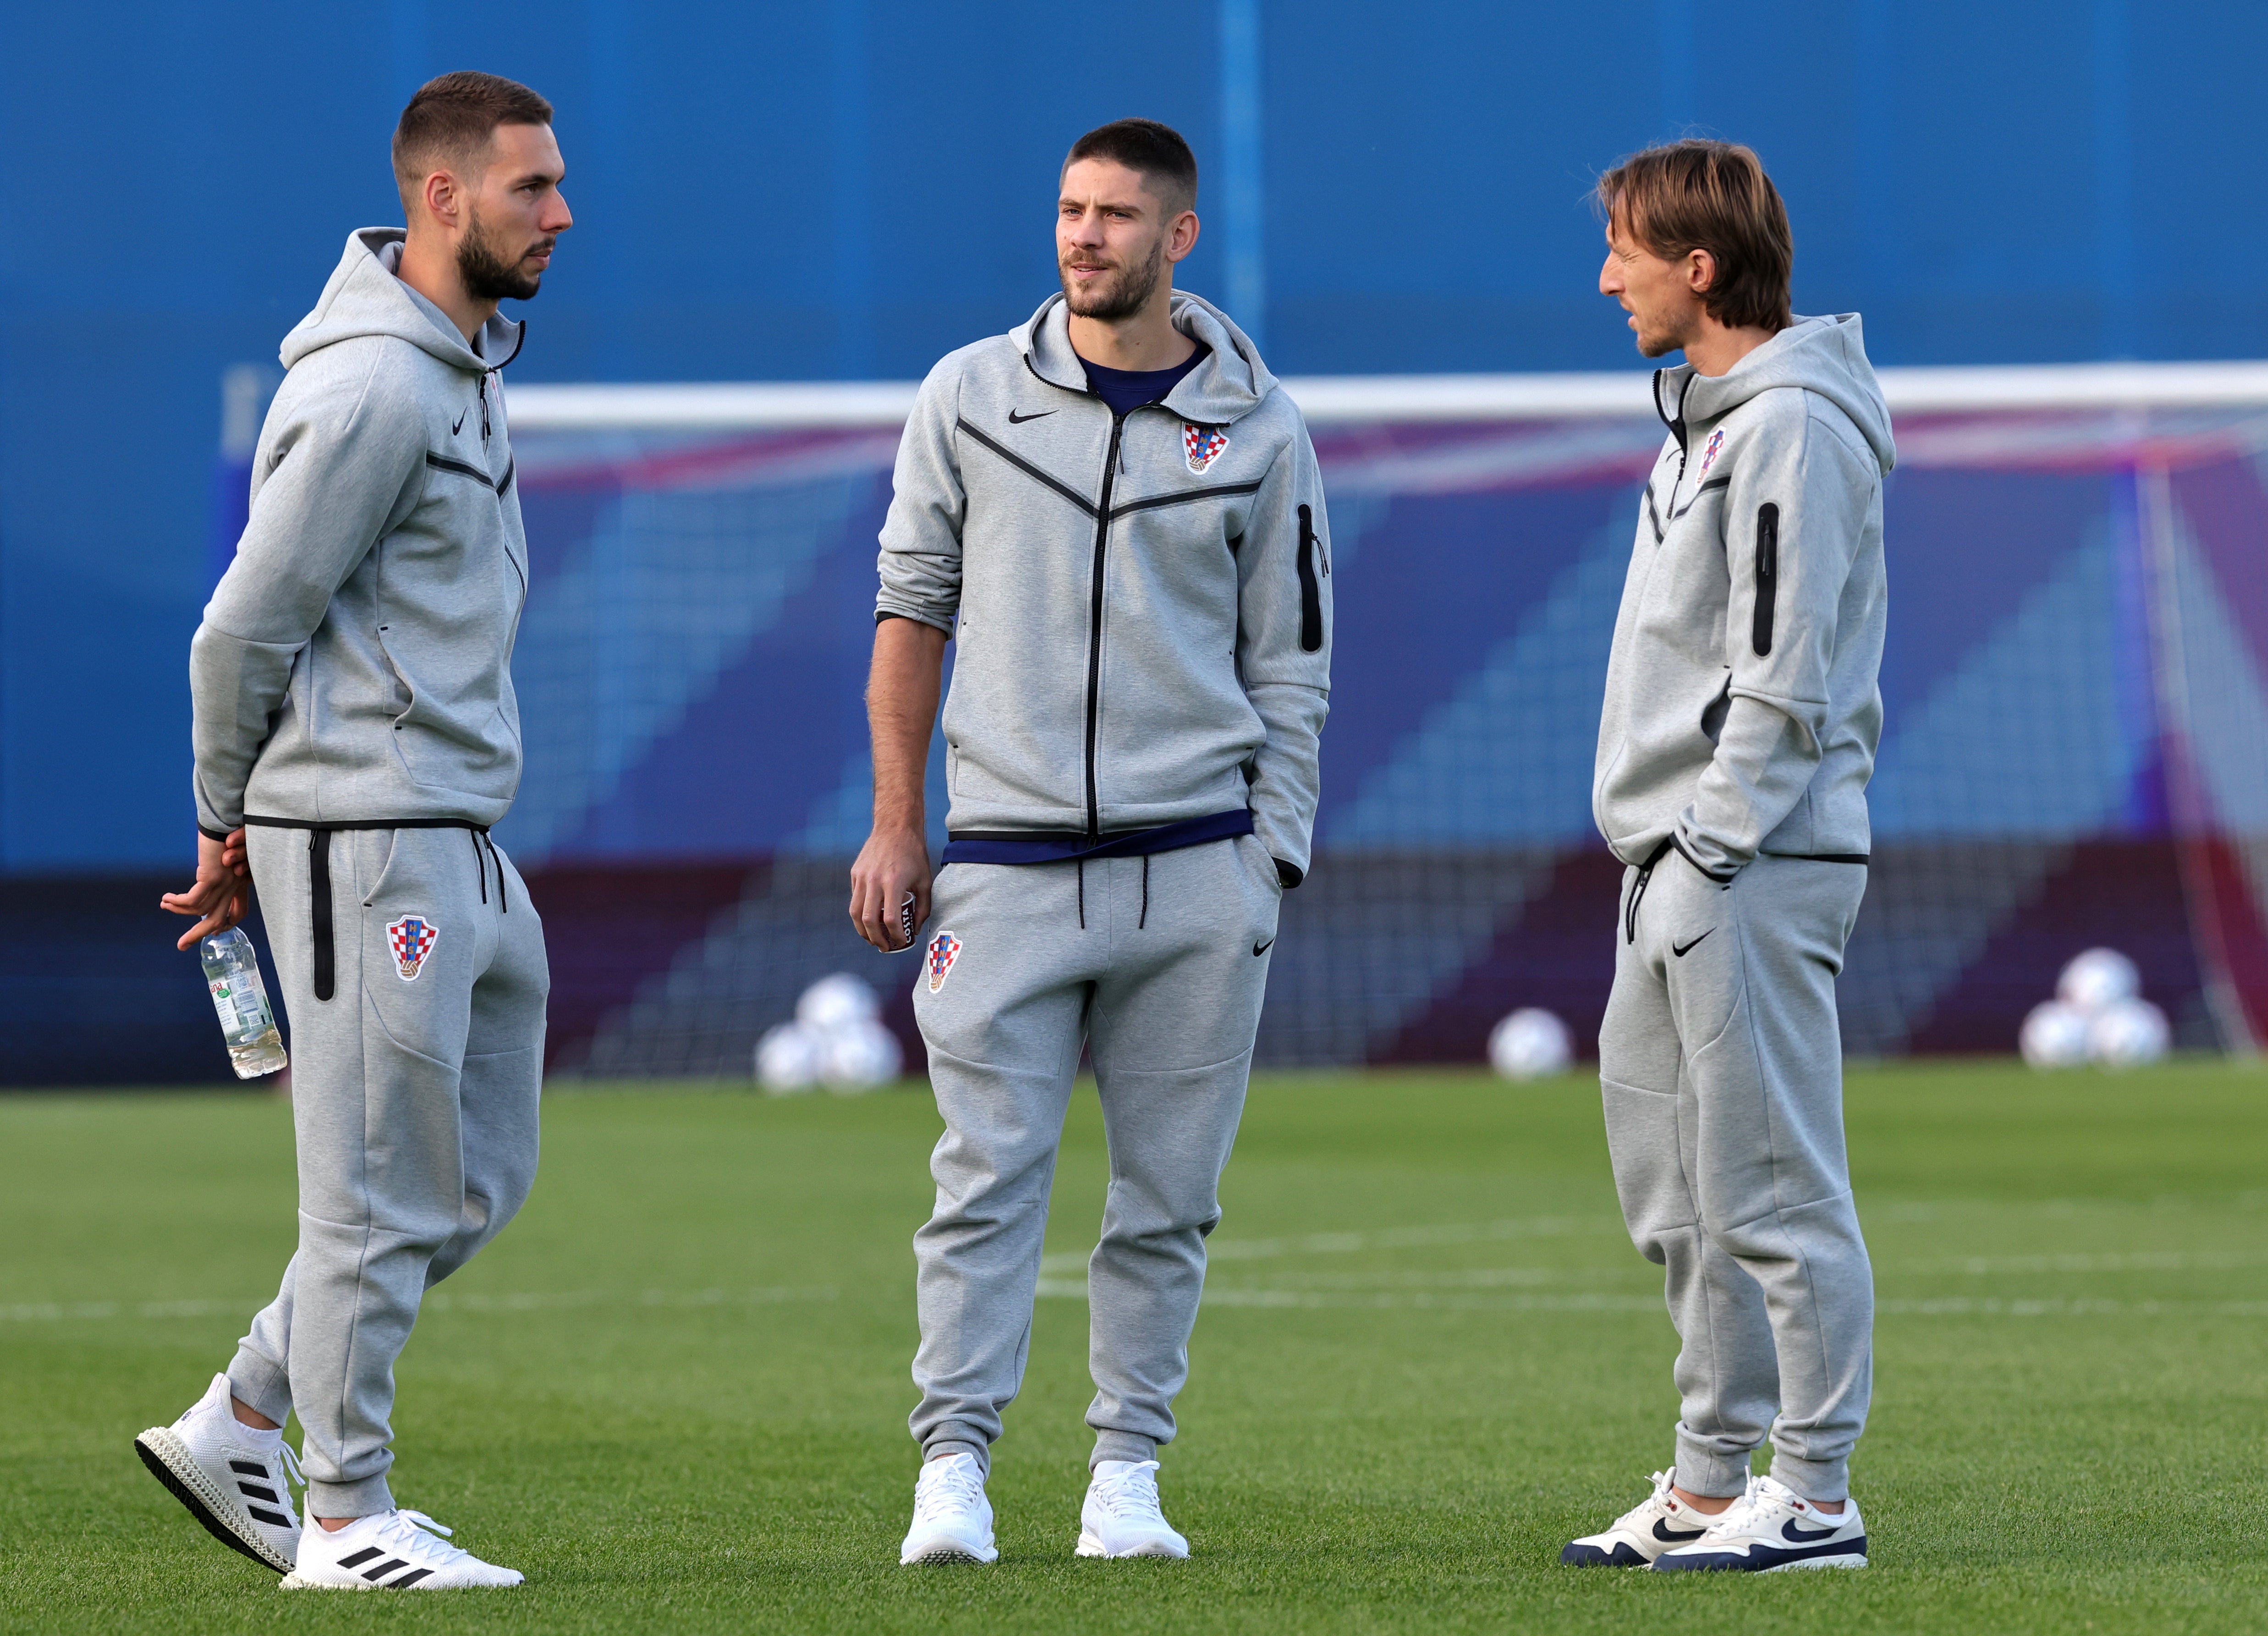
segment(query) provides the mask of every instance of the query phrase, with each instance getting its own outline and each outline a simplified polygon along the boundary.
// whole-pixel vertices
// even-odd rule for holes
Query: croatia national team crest
[[[412,915],[389,923],[387,927],[390,948],[396,962],[399,976],[405,982],[415,981],[438,939],[438,930],[434,924],[420,916]]]
[[[1188,468],[1192,474],[1202,475],[1214,460],[1228,446],[1229,440],[1222,429],[1185,423],[1183,437]]]
[[[1712,433],[1706,443],[1697,475],[1705,475],[1708,472],[1723,447],[1725,438],[1724,431],[1720,428]]]
[[[928,985],[931,992],[935,993],[940,990],[962,949],[962,943],[949,931],[939,931],[930,941],[927,951]]]

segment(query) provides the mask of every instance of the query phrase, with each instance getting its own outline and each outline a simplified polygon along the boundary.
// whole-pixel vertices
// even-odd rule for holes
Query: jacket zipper
[[[1090,649],[1087,681],[1085,761],[1088,839],[1100,838],[1097,755],[1099,710],[1101,631],[1104,601],[1104,576],[1111,500],[1125,416],[1114,413],[1112,429],[1105,460],[1100,499],[1096,512],[1090,605]]]
[[[1323,637],[1317,565],[1318,537],[1313,527],[1312,506],[1303,504],[1297,507],[1299,524],[1297,569],[1301,597],[1300,646],[1303,652],[1314,652],[1322,648]],[[1328,574],[1328,561],[1323,562],[1322,571]]]

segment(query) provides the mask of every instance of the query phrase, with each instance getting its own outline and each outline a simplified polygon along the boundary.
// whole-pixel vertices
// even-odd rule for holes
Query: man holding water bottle
[[[392,151],[409,228],[357,231],[314,310],[284,342],[286,370],[255,453],[249,523],[191,645],[198,877],[164,906],[197,918],[180,947],[240,920],[259,882],[291,1037],[299,1192],[298,1250],[225,1372],[180,1419],[136,1439],[144,1463],[217,1539],[283,1575],[285,1588],[421,1588],[517,1585],[522,1577],[447,1544],[430,1517],[398,1507],[388,1485],[394,1366],[425,1290],[467,1263],[516,1212],[534,1181],[548,976],[541,926],[518,873],[487,833],[508,809],[520,777],[520,736],[508,660],[527,585],[526,552],[497,373],[519,350],[521,327],[497,315],[499,298],[534,297],[558,235],[571,226],[549,102],[522,85],[489,75],[456,72],[422,87],[402,114]],[[295,1411],[301,1420],[309,1527],[302,1531],[288,1491],[282,1423]]]

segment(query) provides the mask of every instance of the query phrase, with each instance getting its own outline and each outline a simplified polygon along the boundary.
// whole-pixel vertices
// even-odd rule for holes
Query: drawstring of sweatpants
[[[1149,899],[1150,855],[1141,854],[1141,901],[1139,916],[1138,919],[1138,930],[1146,928],[1146,918]],[[1086,929],[1084,909],[1084,857],[1076,860],[1079,925],[1081,930]]]
[[[1656,866],[1671,849],[1672,842],[1666,837],[1638,868],[1638,872],[1631,890],[1624,916],[1625,943],[1634,944],[1638,908]]]
[[[487,865],[490,860],[495,863],[498,883],[498,902],[500,912],[509,913],[508,899],[501,860],[486,829],[468,829],[475,853],[481,899],[484,906],[488,902],[486,885]],[[483,859],[482,851],[484,843],[488,848],[487,859]]]

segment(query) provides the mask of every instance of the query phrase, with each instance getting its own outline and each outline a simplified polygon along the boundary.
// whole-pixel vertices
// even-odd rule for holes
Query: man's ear
[[[1174,263],[1185,258],[1194,248],[1199,236],[1200,224],[1195,210],[1184,210],[1174,220],[1169,228],[1167,252],[1168,261]]]
[[[427,213],[438,225],[453,229],[458,225],[460,208],[460,193],[455,178],[448,171],[437,171],[427,175],[422,192],[422,198]]]
[[[1714,284],[1717,269],[1712,254],[1705,249],[1697,247],[1689,252],[1687,260],[1689,289],[1697,296],[1705,295]]]

